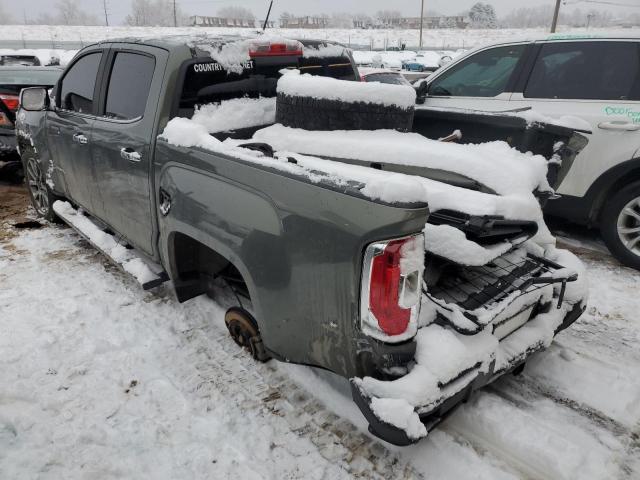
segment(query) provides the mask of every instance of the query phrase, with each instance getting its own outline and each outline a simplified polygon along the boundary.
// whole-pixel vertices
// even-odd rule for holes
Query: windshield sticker
[[[605,114],[609,116],[624,116],[630,119],[634,123],[640,123],[640,110],[635,109],[630,107],[606,106],[604,109]]]
[[[209,63],[202,63],[194,64],[193,68],[195,73],[204,73],[213,72],[226,71],[227,69],[218,63],[211,62]],[[240,67],[245,70],[253,70],[254,66],[253,60],[248,60],[239,64]]]

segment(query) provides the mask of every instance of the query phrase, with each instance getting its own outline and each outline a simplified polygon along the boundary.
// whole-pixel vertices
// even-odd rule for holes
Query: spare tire
[[[414,117],[414,107],[407,108],[362,102],[352,102],[303,96],[297,96],[281,93],[277,93],[276,122],[288,127],[319,131],[340,130],[365,130],[392,129],[404,132],[411,131]]]

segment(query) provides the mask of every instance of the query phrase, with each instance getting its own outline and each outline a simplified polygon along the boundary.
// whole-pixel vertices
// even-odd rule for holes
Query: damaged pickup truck
[[[471,146],[443,143],[410,132],[416,93],[410,87],[361,82],[348,52],[340,45],[262,37],[255,39],[201,37],[111,41],[84,48],[69,65],[52,92],[39,88],[23,89],[17,121],[18,141],[34,209],[49,220],[64,219],[147,289],[170,280],[181,303],[204,293],[215,297],[222,283],[236,299],[224,318],[232,338],[259,360],[275,359],[328,369],[350,380],[354,397],[374,434],[394,444],[407,445],[423,437],[473,392],[501,375],[522,368],[528,356],[549,346],[555,335],[576,320],[585,309],[586,289],[582,264],[569,252],[558,250],[542,218],[539,200],[554,194],[547,180],[548,158],[518,152],[501,141]],[[331,120],[350,118],[350,130],[332,130]]]

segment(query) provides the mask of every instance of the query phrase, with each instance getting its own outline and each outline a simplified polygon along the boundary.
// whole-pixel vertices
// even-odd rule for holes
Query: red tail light
[[[424,266],[424,243],[422,234],[387,242],[381,242],[370,245],[365,252],[362,292],[361,317],[363,331],[370,336],[389,342],[403,341],[414,336],[417,330],[417,317],[419,313],[422,279],[422,273]]]
[[[19,106],[19,98],[17,95],[5,94],[0,94],[0,101],[2,101],[12,112],[16,112],[18,110]]]
[[[289,41],[287,42],[280,42],[276,43],[266,42],[262,43],[258,42],[253,43],[249,51],[249,55],[253,58],[257,57],[278,56],[303,56],[303,45],[297,41]]]

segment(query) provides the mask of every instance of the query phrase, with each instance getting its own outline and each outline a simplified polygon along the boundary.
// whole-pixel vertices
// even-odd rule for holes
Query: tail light
[[[261,42],[253,42],[249,50],[249,54],[251,58],[259,57],[282,56],[303,56],[303,45],[297,41]]]
[[[361,328],[365,334],[390,343],[404,341],[416,335],[422,288],[422,275],[424,268],[424,236],[421,234],[385,242],[377,242],[368,246],[364,257],[361,299]]]
[[[0,94],[0,101],[2,101],[8,108],[10,110],[13,112],[17,112],[17,111],[19,107],[19,98],[17,95],[5,94]]]

